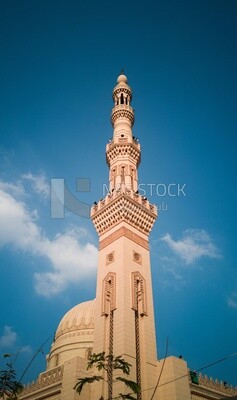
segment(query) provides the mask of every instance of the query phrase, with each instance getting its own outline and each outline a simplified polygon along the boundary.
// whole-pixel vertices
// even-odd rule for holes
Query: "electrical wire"
[[[195,370],[193,371],[195,372],[199,372],[210,367],[211,366],[215,365],[233,357],[237,356],[237,352],[236,352],[217,360],[202,367]],[[161,387],[174,382],[178,380],[182,379],[190,375],[189,374],[189,373],[186,374],[179,377],[164,383],[163,383],[157,386],[160,387]],[[141,392],[141,393],[155,389],[157,387],[150,387],[152,388],[144,389]],[[117,396],[112,398],[114,399],[113,400],[119,399],[121,397]],[[132,395],[134,393],[129,393],[129,395]]]
[[[19,383],[21,383],[24,376],[33,362],[36,357],[41,350],[42,350],[44,346],[49,340],[52,336],[51,334],[42,344],[39,348],[35,353],[27,366],[23,372],[19,380]]]
[[[168,352],[169,341],[169,337],[167,337],[166,345],[165,356],[163,360],[162,366],[160,372],[159,376],[158,377],[157,383],[154,389],[154,391],[151,397],[151,400],[153,400],[154,397],[157,389],[159,385],[159,384],[162,374],[165,364]]]

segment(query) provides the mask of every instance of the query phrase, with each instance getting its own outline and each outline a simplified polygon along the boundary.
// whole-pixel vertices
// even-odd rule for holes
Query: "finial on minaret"
[[[123,83],[127,84],[127,78],[125,74],[124,76],[124,72],[123,74],[121,70],[121,74],[118,76],[117,81],[118,85],[119,83]]]

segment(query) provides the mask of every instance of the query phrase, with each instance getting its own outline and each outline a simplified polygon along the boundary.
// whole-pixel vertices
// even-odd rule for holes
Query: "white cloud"
[[[51,241],[46,239],[38,243],[38,252],[46,256],[50,260],[54,270],[53,272],[39,273],[35,273],[35,286],[38,293],[48,296],[55,294],[65,289],[68,283],[78,282],[89,276],[95,272],[97,256],[97,250],[95,246],[89,243],[82,245],[80,244],[79,239],[75,231],[71,230],[63,234],[56,235],[55,239]]]
[[[0,336],[0,347],[10,347],[14,346],[17,340],[17,333],[13,331],[11,327],[5,324],[3,334],[4,335]]]
[[[174,259],[168,259],[170,258],[164,259],[163,257],[160,259],[164,262],[160,265],[159,282],[163,288],[169,288],[171,287],[172,289],[179,290],[179,289],[187,284],[186,277],[184,275],[182,270],[178,269]]]
[[[13,183],[8,182],[0,181],[0,190],[11,193],[14,196],[21,196],[25,195],[25,190],[21,182],[20,181],[15,184]]]
[[[212,240],[205,230],[201,229],[189,229],[184,231],[183,235],[181,239],[177,240],[172,239],[171,235],[169,234],[164,235],[161,239],[163,241],[167,244],[171,251],[176,255],[188,265],[195,263],[199,259],[203,257],[216,258],[220,258],[220,253],[217,247],[213,244]]]
[[[45,199],[49,198],[50,188],[48,181],[45,175],[43,174],[35,175],[29,172],[26,174],[22,175],[22,179],[25,180],[29,181],[32,185],[32,187],[35,193],[41,195],[43,199]]]
[[[37,225],[35,220],[36,211],[30,212],[24,203],[17,200],[10,194],[0,190],[0,222],[1,220],[0,229],[0,245],[11,243],[20,248],[25,249],[29,248],[31,244],[39,240],[41,236],[40,229]]]
[[[228,306],[234,308],[236,308],[237,310],[237,291],[233,291],[235,292],[232,292],[230,296],[228,297],[227,302]]]
[[[33,353],[31,346],[27,345],[19,347],[18,341],[19,343],[19,338],[17,334],[12,328],[11,326],[5,325],[4,327],[2,336],[0,336],[0,348],[11,349],[11,351],[14,351],[18,347],[17,353],[26,353],[30,354]]]
[[[33,353],[33,351],[31,347],[32,346],[27,345],[26,346],[22,346],[19,351],[21,353]]]
[[[42,256],[49,261],[49,271],[45,272],[39,272],[34,275],[35,288],[38,293],[48,297],[56,294],[62,291],[71,283],[78,282],[88,277],[95,272],[97,261],[97,248],[91,243],[82,244],[82,236],[85,237],[85,233],[83,229],[71,228],[62,234],[57,234],[54,239],[49,239],[42,231],[37,222],[37,210],[30,211],[24,202],[16,200],[11,194],[3,190],[0,190],[0,245],[12,244],[15,248],[26,251],[34,255]]]

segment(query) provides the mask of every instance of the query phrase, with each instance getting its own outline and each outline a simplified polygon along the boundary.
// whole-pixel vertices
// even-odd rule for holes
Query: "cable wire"
[[[202,367],[195,370],[193,371],[195,372],[199,372],[205,369],[222,362],[226,360],[234,357],[237,356],[237,352],[236,352],[217,360]],[[166,385],[172,383],[176,381],[184,378],[190,375],[189,374],[189,373],[186,374],[172,380],[161,384],[157,386],[157,387],[165,386]],[[156,387],[156,386],[146,389],[144,389],[140,392],[143,392],[155,389]],[[121,397],[117,396],[112,398],[114,399],[113,400],[119,399]],[[129,393],[129,395],[132,395],[134,393]],[[152,398],[150,399],[152,400]]]
[[[35,353],[27,366],[23,372],[19,380],[19,382],[20,384],[24,376],[28,370],[31,365],[38,354],[43,348],[44,346],[49,340],[52,336],[51,334],[42,344],[39,348]]]
[[[154,397],[157,389],[159,385],[159,384],[162,374],[165,364],[166,359],[167,357],[168,351],[169,341],[169,337],[167,337],[166,346],[165,355],[162,365],[159,376],[158,377],[157,383],[155,387],[154,391],[152,395],[151,400],[153,400]]]

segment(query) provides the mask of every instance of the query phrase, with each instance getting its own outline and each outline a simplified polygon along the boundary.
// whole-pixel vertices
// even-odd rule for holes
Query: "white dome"
[[[82,330],[89,328],[90,329],[94,329],[94,317],[95,299],[93,300],[84,302],[79,304],[75,306],[66,313],[59,324],[56,333],[55,338],[56,340],[62,335],[67,332]]]
[[[63,364],[66,360],[67,361],[77,356],[87,358],[89,349],[91,351],[93,347],[94,335],[94,316],[96,299],[81,303],[75,306],[66,313],[60,322],[57,329],[54,342],[52,344],[50,353],[48,357],[48,363],[47,370]]]

